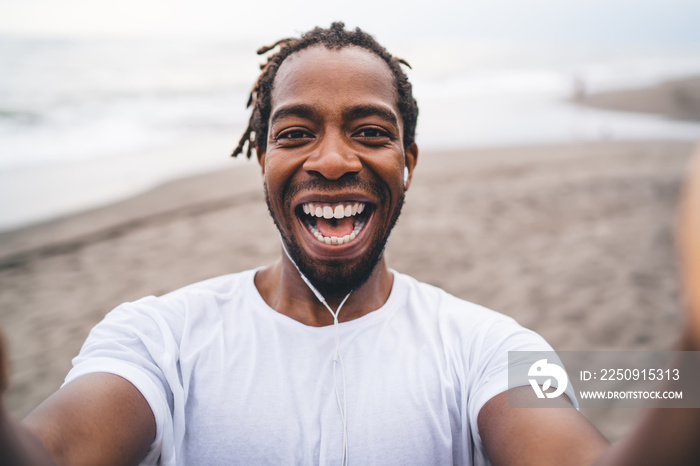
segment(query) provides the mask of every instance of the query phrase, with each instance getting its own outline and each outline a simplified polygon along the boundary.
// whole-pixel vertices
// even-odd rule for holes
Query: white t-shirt
[[[335,327],[309,327],[273,310],[264,301],[254,285],[255,269],[194,284],[160,297],[148,297],[116,307],[91,332],[66,379],[66,383],[86,373],[109,372],[128,379],[143,395],[155,414],[157,436],[143,464],[181,465],[340,464],[343,450],[343,425],[336,395],[336,386],[342,396],[342,379],[339,369],[334,380]],[[477,428],[477,415],[486,401],[507,389],[508,350],[552,351],[542,337],[518,325],[513,319],[458,298],[394,271],[394,284],[387,302],[379,309],[357,319],[339,324],[339,349],[344,363],[347,411],[347,438],[351,465],[406,465],[489,464]]]

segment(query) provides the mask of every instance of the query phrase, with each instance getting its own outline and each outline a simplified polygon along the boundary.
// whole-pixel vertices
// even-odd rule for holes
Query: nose
[[[340,135],[326,135],[318,146],[316,151],[304,162],[303,168],[308,172],[314,172],[329,180],[337,180],[348,173],[358,173],[362,168],[362,162],[358,156],[349,145]]]

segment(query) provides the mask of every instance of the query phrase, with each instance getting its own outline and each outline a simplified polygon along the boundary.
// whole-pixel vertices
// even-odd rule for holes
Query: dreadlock
[[[347,31],[343,22],[333,22],[328,30],[318,27],[305,33],[299,38],[290,38],[282,39],[269,46],[261,47],[256,53],[262,55],[279,46],[279,50],[267,59],[266,63],[260,65],[261,73],[251,91],[246,107],[252,109],[248,126],[231,156],[235,157],[245,150],[248,158],[252,156],[253,147],[266,148],[268,125],[271,109],[271,94],[274,80],[281,64],[289,56],[312,45],[321,44],[331,50],[337,50],[349,46],[359,46],[375,54],[386,62],[394,76],[396,88],[398,92],[398,107],[404,123],[404,133],[403,140],[404,148],[410,146],[414,141],[418,110],[417,104],[412,94],[412,86],[400,65],[411,66],[404,60],[393,56],[370,35],[358,28],[353,31]]]

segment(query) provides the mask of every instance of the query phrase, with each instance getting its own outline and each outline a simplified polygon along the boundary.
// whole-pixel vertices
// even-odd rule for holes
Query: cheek
[[[300,164],[295,158],[287,156],[289,154],[273,154],[266,156],[265,165],[264,180],[271,205],[282,214],[287,207],[285,204],[285,195],[294,177],[298,172]]]
[[[397,160],[395,156],[387,159],[376,159],[368,161],[367,166],[372,171],[385,183],[392,192],[402,190],[403,184],[403,172],[404,166],[401,160]]]
[[[291,164],[289,158],[285,162],[285,157],[272,154],[274,155],[266,157],[264,168],[264,177],[265,181],[272,190],[269,192],[279,191],[293,175],[294,171],[294,166]]]
[[[269,151],[266,156],[265,163],[265,170],[273,170],[285,176],[298,169],[309,155],[307,150],[303,150],[300,148],[293,148],[283,149],[277,148]]]

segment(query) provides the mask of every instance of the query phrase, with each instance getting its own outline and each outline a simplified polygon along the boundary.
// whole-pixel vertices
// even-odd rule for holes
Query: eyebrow
[[[342,112],[343,120],[352,120],[372,116],[376,116],[392,124],[397,128],[399,127],[397,116],[394,112],[389,109],[382,106],[368,105],[359,105],[347,109]]]
[[[297,104],[280,108],[274,112],[271,118],[270,122],[270,126],[274,125],[276,121],[287,117],[294,116],[307,119],[312,119],[316,113],[316,109],[312,106],[307,104]]]
[[[392,124],[398,128],[399,124],[397,116],[393,111],[382,106],[370,105],[358,105],[343,110],[342,114],[343,120],[351,120],[363,118],[371,116],[376,116]],[[313,119],[317,113],[317,109],[314,106],[306,104],[296,104],[277,109],[272,116],[270,122],[270,126],[273,126],[277,121],[287,117],[294,116],[307,119]]]

